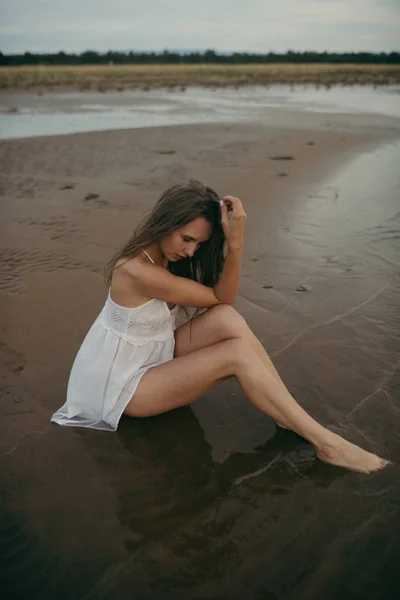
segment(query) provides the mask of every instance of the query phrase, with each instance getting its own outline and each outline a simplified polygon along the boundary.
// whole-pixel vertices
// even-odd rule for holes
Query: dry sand
[[[117,434],[65,429],[50,425],[50,416],[64,401],[69,370],[80,343],[106,298],[102,267],[167,186],[197,177],[221,193],[241,196],[248,215],[242,282],[236,305],[277,362],[286,382],[300,392],[300,402],[324,423],[342,422],[358,401],[396,366],[396,353],[379,372],[365,361],[360,373],[371,375],[370,385],[338,393],[338,386],[350,378],[349,362],[357,372],[357,358],[352,343],[357,327],[350,332],[328,327],[317,339],[312,327],[351,310],[383,286],[387,271],[382,268],[373,279],[356,282],[364,263],[351,251],[341,257],[331,253],[329,225],[318,246],[306,246],[310,231],[325,226],[321,205],[329,215],[341,192],[325,182],[361,152],[395,139],[394,133],[380,129],[351,132],[351,121],[332,132],[317,126],[307,130],[241,125],[206,125],[103,132],[5,141],[0,144],[2,171],[0,265],[2,414],[0,453],[4,550],[9,557],[3,575],[13,589],[13,598],[133,598],[138,599],[223,598],[263,597],[274,598],[332,598],[358,577],[360,591],[371,586],[367,575],[360,575],[360,563],[371,544],[383,544],[386,569],[394,565],[394,541],[381,541],[393,524],[395,506],[391,493],[384,504],[376,500],[364,480],[354,474],[350,491],[336,470],[315,464],[307,446],[287,431],[274,436],[274,423],[250,408],[235,381],[226,382],[190,408],[144,422],[124,419]],[[368,415],[341,432],[372,450],[395,456],[388,412],[383,422],[364,437]],[[367,571],[378,577],[384,574],[383,560],[369,559]],[[384,475],[377,495],[391,489],[390,475]],[[312,330],[307,342],[293,346],[306,329]],[[310,271],[310,265],[323,261],[325,270]],[[350,540],[337,532],[355,527]],[[268,480],[267,466],[278,467]]]

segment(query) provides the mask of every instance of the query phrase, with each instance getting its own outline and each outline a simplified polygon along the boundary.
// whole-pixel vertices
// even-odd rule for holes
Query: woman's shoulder
[[[154,265],[148,261],[144,255],[142,256],[140,253],[133,257],[125,258],[118,259],[115,265],[113,273],[113,279],[117,279],[121,277],[124,279],[128,279],[132,280],[140,278],[148,272],[149,268],[154,267]]]
[[[149,299],[141,294],[138,288],[138,284],[142,277],[143,271],[148,267],[139,254],[132,258],[122,258],[117,261],[112,276],[110,290],[112,297],[117,301],[124,305],[128,303],[133,306],[135,306]]]
[[[138,265],[142,265],[145,264],[145,261],[141,254],[137,254],[136,256],[132,257],[126,257],[118,259],[115,265],[114,270],[115,272],[120,271],[128,274],[135,271]]]

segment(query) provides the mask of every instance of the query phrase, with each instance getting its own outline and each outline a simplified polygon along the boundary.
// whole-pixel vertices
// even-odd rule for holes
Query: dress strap
[[[153,264],[155,264],[154,260],[150,257],[148,253],[143,249],[142,250]]]

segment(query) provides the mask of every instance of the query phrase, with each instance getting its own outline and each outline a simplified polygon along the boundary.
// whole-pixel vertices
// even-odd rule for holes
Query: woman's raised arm
[[[161,299],[168,303],[179,304],[185,306],[200,308],[209,308],[220,303],[225,302],[217,297],[213,289],[187,278],[174,275],[161,266],[153,264],[147,264],[135,261],[130,261],[123,266],[123,269],[129,278],[127,285],[131,285],[135,295],[139,295],[144,297]]]

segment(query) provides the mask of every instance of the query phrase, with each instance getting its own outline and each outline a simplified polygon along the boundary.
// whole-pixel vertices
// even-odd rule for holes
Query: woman
[[[231,307],[238,290],[244,229],[246,216],[241,202],[237,197],[225,196],[222,201],[213,190],[196,181],[183,185],[176,185],[166,191],[123,249],[113,259],[106,270],[109,293],[105,305],[86,337],[75,360],[69,380],[66,404],[51,418],[58,424],[116,430],[122,413],[134,417],[150,417],[191,403],[221,381],[232,376],[236,377],[249,400],[260,410],[306,439],[314,446],[317,456],[323,461],[352,470],[367,473],[383,468],[388,462],[354,445],[321,426],[298,405],[283,383],[261,344],[247,326],[246,321]],[[179,327],[175,327],[175,315],[179,306],[209,309]]]

